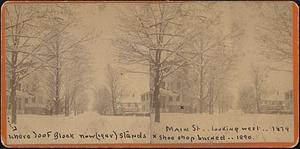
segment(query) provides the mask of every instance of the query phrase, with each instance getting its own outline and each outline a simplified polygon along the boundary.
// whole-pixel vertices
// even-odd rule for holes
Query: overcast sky
[[[112,50],[114,48],[111,41],[115,36],[115,30],[118,23],[118,15],[121,10],[126,10],[126,5],[123,3],[100,3],[75,3],[78,17],[80,18],[79,23],[80,29],[75,31],[80,34],[84,32],[92,32],[99,35],[95,40],[88,42],[84,44],[87,50],[91,51],[93,59],[93,69],[95,81],[96,84],[100,85],[104,82],[105,69],[106,65],[113,62]],[[234,23],[241,27],[244,31],[244,35],[239,38],[239,42],[232,46],[243,53],[243,55],[233,73],[235,77],[232,83],[227,85],[236,97],[239,88],[249,82],[250,78],[249,71],[251,64],[259,63],[260,64],[265,63],[263,59],[259,54],[260,47],[256,40],[257,30],[257,25],[261,23],[263,20],[259,19],[257,13],[250,3],[254,2],[231,2],[218,2],[219,9],[222,10],[222,22],[224,25],[224,30],[228,30],[230,26],[229,24]],[[131,90],[137,94],[141,94],[149,89],[149,76],[141,74],[131,74],[126,76],[125,77],[126,83]],[[272,73],[268,82],[272,87],[283,91],[288,89],[292,89],[292,73],[287,73],[278,72]],[[291,6],[290,2],[285,2],[287,6]],[[135,3],[127,3],[127,5],[133,4]]]

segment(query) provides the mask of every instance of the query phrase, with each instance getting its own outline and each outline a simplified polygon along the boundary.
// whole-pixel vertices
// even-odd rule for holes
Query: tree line
[[[208,103],[209,113],[213,113],[213,106],[216,102],[219,95],[224,88],[234,64],[237,59],[238,53],[234,49],[231,42],[243,32],[237,26],[233,24],[228,31],[222,30],[220,22],[221,13],[216,8],[214,2],[205,2],[194,5],[178,3],[173,3],[141,4],[137,6],[132,6],[120,16],[121,23],[119,25],[119,34],[113,42],[116,48],[119,63],[127,65],[138,65],[150,67],[149,75],[151,83],[150,92],[152,92],[154,104],[155,122],[160,122],[160,110],[161,102],[159,98],[161,83],[168,77],[184,68],[189,67],[193,72],[193,76],[186,77],[191,86],[192,93],[198,100],[199,106],[203,106],[203,102]],[[197,112],[204,112],[204,106]]]
[[[17,84],[27,81],[30,84],[40,85],[37,87],[44,91],[48,97],[50,114],[60,114],[64,111],[66,116],[69,116],[71,104],[75,115],[84,103],[80,97],[84,97],[85,91],[79,92],[79,90],[83,89],[88,81],[89,81],[87,71],[89,68],[89,55],[82,43],[92,38],[87,34],[77,37],[72,36],[71,28],[76,27],[76,18],[71,7],[67,4],[9,4],[4,7],[5,19],[5,27],[6,49],[6,78],[10,83],[9,92],[11,98],[6,100],[11,103],[12,107],[11,119],[13,124],[17,122],[17,95],[16,88]]]

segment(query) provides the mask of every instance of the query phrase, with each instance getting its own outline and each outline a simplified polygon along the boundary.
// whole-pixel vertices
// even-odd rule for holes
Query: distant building
[[[30,85],[25,82],[21,82],[16,85],[16,94],[15,98],[17,103],[17,114],[45,114],[46,108],[46,104],[42,98],[43,97],[38,95],[34,95],[29,91],[31,91],[33,86]],[[7,80],[6,98],[7,104],[7,112],[10,113],[11,113],[12,108],[11,95],[10,84],[10,80]]]
[[[160,111],[163,112],[187,112],[190,110],[191,106],[188,104],[183,102],[183,101],[180,94],[172,92],[172,91],[164,89],[160,89],[160,96],[159,94],[160,102]],[[152,96],[151,92],[147,92],[141,95],[142,103],[142,111],[147,111],[149,112],[151,108],[150,109],[150,105],[154,107],[153,103]]]
[[[130,95],[132,96],[128,96],[120,99],[120,101],[119,101],[117,109],[118,109],[118,113],[122,114],[131,113],[136,113],[141,112],[141,100],[138,95],[137,97],[135,94]]]
[[[266,98],[266,96],[264,99],[260,100],[260,102],[259,106],[262,113],[293,113],[293,108],[294,110],[293,104],[294,106],[293,97],[293,91],[291,90],[285,92],[280,94],[279,92],[276,93]]]
[[[17,104],[17,113],[19,114],[23,114],[27,112],[28,111],[28,107],[26,107],[30,104],[34,103],[35,101],[35,100],[34,96],[32,96],[24,92],[17,90],[16,93],[16,97],[15,97]],[[11,98],[10,94],[11,92],[10,90],[6,90],[6,94],[7,108],[8,109],[7,112],[11,113],[12,107]]]
[[[187,82],[187,78],[186,78],[189,72],[187,67],[183,67],[183,70],[179,70],[173,74],[164,79],[165,80],[161,82],[159,98],[160,104],[160,111],[163,112],[190,112],[195,111],[196,106],[192,106],[194,101],[195,101],[190,90],[189,84]],[[155,108],[150,108],[153,107],[153,98],[152,100],[153,92],[153,75],[150,75],[150,91],[146,92],[141,95],[142,105],[142,111],[149,112]]]
[[[287,108],[291,110],[293,113],[294,111],[294,100],[293,96],[294,98],[293,94],[293,90],[290,90],[284,93],[285,94],[285,98],[284,98],[287,105]]]

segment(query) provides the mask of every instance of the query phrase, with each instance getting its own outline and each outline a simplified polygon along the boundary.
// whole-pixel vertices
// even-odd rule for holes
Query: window
[[[21,91],[21,84],[19,83],[17,88],[18,88],[19,91]]]
[[[21,110],[21,102],[19,102],[17,106],[18,106],[18,110]]]
[[[165,84],[165,89],[168,90],[169,90],[170,86],[169,88],[170,84],[171,83],[167,82]]]
[[[172,96],[169,96],[169,101],[173,101],[173,100]]]
[[[172,90],[173,89],[174,91],[175,87],[175,82],[171,82],[170,85],[170,90]]]
[[[11,88],[11,85],[12,79],[6,80],[9,82],[6,83],[8,88]]]
[[[35,103],[36,100],[34,96],[32,99],[32,103]]]
[[[152,100],[152,94],[150,94],[152,93],[148,94],[149,98],[149,100]]]
[[[285,93],[285,99],[289,99],[289,93]]]
[[[141,100],[142,101],[146,100],[145,99],[145,95],[142,95]]]
[[[285,98],[286,100],[293,99],[293,95],[292,91],[287,92],[285,94]]]
[[[28,98],[25,98],[25,103],[28,103]]]
[[[162,108],[165,108],[165,96],[162,96],[162,101],[161,99],[162,103]]]
[[[176,99],[176,101],[180,101],[180,96],[177,96]]]
[[[27,84],[24,88],[25,91],[28,91],[29,85]]]
[[[165,89],[165,84],[166,86],[165,82],[161,82],[161,88]]]
[[[177,82],[177,89],[180,89],[181,87],[181,83],[179,82]]]
[[[11,109],[11,104],[8,104],[8,109]]]
[[[152,100],[152,98],[150,98],[150,106],[153,107],[154,105],[154,104]]]

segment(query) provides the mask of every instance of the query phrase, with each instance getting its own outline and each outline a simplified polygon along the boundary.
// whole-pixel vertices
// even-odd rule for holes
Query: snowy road
[[[8,127],[8,134],[31,134],[31,139],[14,139],[12,140],[8,139],[9,142],[18,143],[83,143],[111,143],[112,141],[122,143],[122,142],[131,143],[149,143],[149,126],[150,124],[149,117],[120,116],[102,116],[94,112],[89,112],[76,116],[64,117],[63,115],[55,116],[26,115],[18,115],[17,131],[13,131]],[[95,135],[96,131],[99,136],[104,135],[109,135],[113,133],[117,133],[118,135],[125,132],[126,133],[133,135],[139,134],[141,132],[147,135],[147,138],[137,139],[138,140],[126,138],[115,140],[113,138],[109,138],[103,139],[99,137],[100,139],[89,138],[85,139],[80,139],[80,134],[85,135]],[[62,134],[67,134],[71,133],[78,137],[76,137],[73,139],[55,139],[53,135],[56,131]],[[33,131],[40,133],[46,133],[50,131],[53,137],[47,138],[32,139],[35,137]]]

